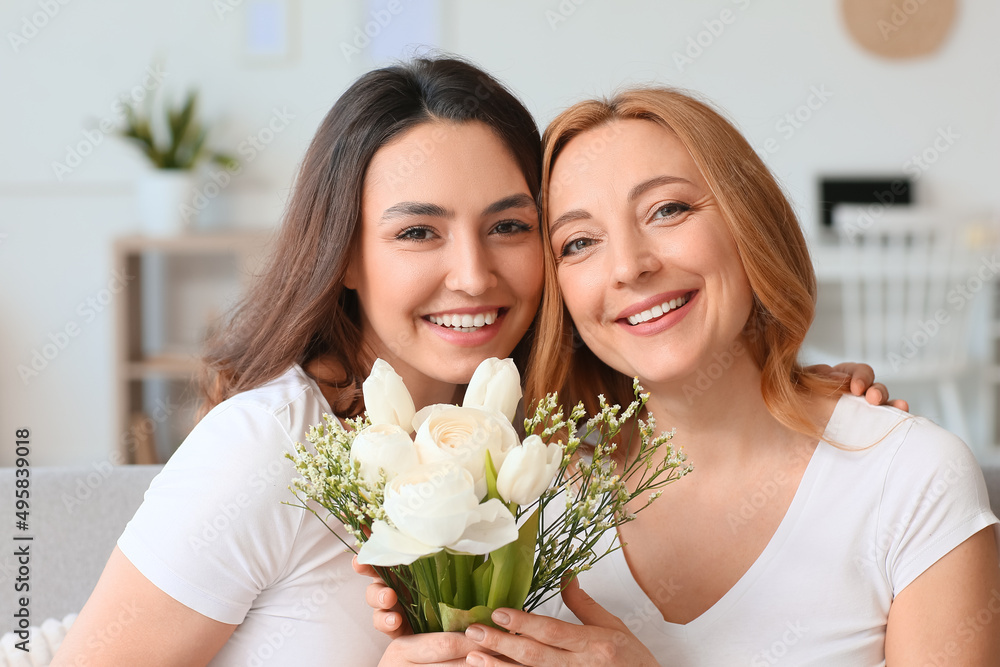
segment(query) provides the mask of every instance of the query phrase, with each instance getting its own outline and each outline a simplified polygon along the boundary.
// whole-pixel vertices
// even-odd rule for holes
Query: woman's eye
[[[670,202],[657,209],[653,217],[656,219],[670,219],[690,210],[691,206],[678,202]]]
[[[399,240],[407,240],[424,241],[432,238],[433,232],[429,229],[425,227],[410,227],[397,234],[396,239]]]
[[[502,235],[512,235],[527,231],[531,231],[532,226],[524,222],[516,220],[507,220],[499,223],[494,227],[491,233]]]
[[[579,253],[588,247],[594,242],[590,239],[586,238],[577,238],[566,243],[563,247],[560,256],[563,257]]]

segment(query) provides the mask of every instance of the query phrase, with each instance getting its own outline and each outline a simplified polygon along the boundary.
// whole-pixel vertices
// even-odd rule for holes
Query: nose
[[[608,256],[612,264],[611,271],[611,279],[613,286],[619,287],[641,281],[658,270],[661,266],[660,260],[649,242],[634,225],[624,225],[615,230],[614,236],[608,239],[611,250]]]
[[[483,239],[475,235],[469,234],[455,240],[452,246],[445,286],[451,291],[464,292],[471,296],[479,296],[497,285],[497,279],[495,262]]]

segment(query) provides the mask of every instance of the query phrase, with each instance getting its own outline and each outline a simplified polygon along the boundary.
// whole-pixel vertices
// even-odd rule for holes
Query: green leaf
[[[519,530],[518,539],[513,543],[503,548],[511,550],[509,557],[515,559],[510,587],[506,600],[500,605],[515,609],[521,609],[529,593],[533,577],[535,549],[539,524],[539,512],[537,508],[522,525]]]
[[[491,618],[493,610],[485,606],[476,606],[468,610],[454,608],[442,602],[438,604],[439,609],[441,626],[444,632],[463,632],[470,626],[475,623],[486,625],[492,627],[498,627]]]
[[[497,491],[496,482],[498,473],[494,464],[489,449],[485,454],[485,474],[488,487],[486,496],[483,501],[484,502],[489,499],[496,498],[504,502]]]
[[[475,602],[479,605],[485,605],[488,599],[489,589],[492,578],[494,566],[494,561],[491,559],[484,562],[474,570],[472,576]]]

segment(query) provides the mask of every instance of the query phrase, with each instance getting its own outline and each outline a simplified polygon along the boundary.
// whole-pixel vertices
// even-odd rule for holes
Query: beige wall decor
[[[938,50],[946,39],[954,23],[957,10],[957,0],[841,0],[842,13],[849,32],[854,40],[868,51],[887,58],[909,58],[929,55]]]

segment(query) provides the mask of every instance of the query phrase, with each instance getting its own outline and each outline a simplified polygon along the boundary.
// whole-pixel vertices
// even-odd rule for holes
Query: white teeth
[[[687,295],[673,299],[636,314],[627,317],[628,322],[633,326],[659,317],[674,309],[681,307],[688,301]]]
[[[486,313],[479,313],[475,315],[469,314],[454,314],[432,315],[426,317],[434,324],[462,332],[473,332],[484,326],[492,325],[498,319],[498,311],[494,310]]]

